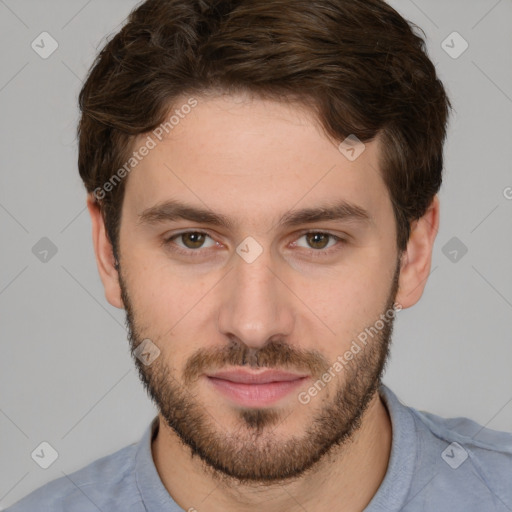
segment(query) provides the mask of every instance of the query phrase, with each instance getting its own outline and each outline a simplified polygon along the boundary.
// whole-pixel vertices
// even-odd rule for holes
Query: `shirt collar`
[[[157,414],[146,429],[142,437],[136,452],[135,459],[135,476],[137,485],[147,512],[181,512],[182,510],[174,501],[163,484],[156,468],[152,455],[151,444],[159,429],[159,417]]]
[[[389,462],[385,476],[379,488],[364,512],[380,512],[384,510],[401,510],[405,504],[411,485],[417,457],[416,429],[414,419],[408,407],[401,403],[396,395],[386,386],[382,384],[379,389],[379,393],[389,413],[392,426],[392,442]]]

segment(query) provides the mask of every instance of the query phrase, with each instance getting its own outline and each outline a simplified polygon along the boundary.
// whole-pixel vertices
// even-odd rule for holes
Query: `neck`
[[[251,512],[260,510],[263,502],[266,512],[275,512],[286,510],[292,512],[317,512],[332,509],[347,511],[361,511],[366,507],[377,491],[385,475],[390,455],[392,438],[391,423],[387,409],[377,391],[362,419],[361,426],[346,443],[333,448],[307,475],[288,482],[273,484],[232,485],[225,478],[219,481],[206,472],[200,458],[191,456],[189,447],[184,445],[160,415],[158,433],[152,444],[152,453],[154,462],[163,484],[176,503],[185,510],[190,511],[207,509],[212,512]]]

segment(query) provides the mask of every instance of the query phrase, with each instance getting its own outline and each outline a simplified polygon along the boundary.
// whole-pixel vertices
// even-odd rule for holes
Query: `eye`
[[[194,250],[216,246],[216,242],[205,232],[199,231],[186,231],[174,235],[164,240],[165,245],[173,244],[180,248],[178,251],[182,250],[186,252],[197,252]],[[212,243],[208,246],[203,245],[208,237]],[[175,241],[182,241],[181,245]]]
[[[309,231],[302,234],[298,240],[305,239],[307,244],[306,248],[313,249],[313,250],[309,252],[320,253],[328,253],[332,247],[336,246],[337,242],[342,244],[347,242],[345,240],[337,236],[327,232],[313,231]],[[303,247],[296,241],[291,245]],[[332,242],[330,246],[328,243]]]
[[[214,240],[207,232],[195,230],[191,230],[173,234],[162,241],[162,245],[169,250],[181,255],[195,257],[203,256],[210,251],[211,248],[222,245]],[[318,257],[328,255],[332,252],[339,250],[341,245],[349,243],[342,238],[331,233],[318,231],[308,231],[303,233],[290,244],[293,247],[300,247],[305,249],[309,256]],[[306,246],[299,243],[303,238],[305,240]]]

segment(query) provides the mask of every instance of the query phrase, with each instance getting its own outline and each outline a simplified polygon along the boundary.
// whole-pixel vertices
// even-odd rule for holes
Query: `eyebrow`
[[[205,208],[190,205],[177,200],[168,200],[145,209],[139,216],[139,223],[150,225],[179,220],[186,220],[231,229],[235,227],[236,223],[228,217]],[[354,221],[364,224],[374,224],[373,219],[369,212],[363,208],[347,201],[343,200],[336,202],[330,202],[319,206],[286,212],[278,221],[277,226],[282,227],[292,227],[302,224],[333,220],[338,221]]]

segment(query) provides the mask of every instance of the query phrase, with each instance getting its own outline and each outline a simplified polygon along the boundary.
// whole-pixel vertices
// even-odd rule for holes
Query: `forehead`
[[[205,207],[227,217],[236,216],[251,221],[266,218],[274,220],[277,213],[284,214],[292,209],[314,207],[344,200],[367,211],[375,218],[391,205],[379,169],[380,142],[378,138],[364,144],[364,149],[355,160],[348,159],[346,152],[340,151],[339,142],[327,138],[314,115],[301,105],[239,96],[195,97],[195,106],[186,109],[183,105],[193,105],[188,96],[175,102],[166,119],[168,123],[157,130],[139,137],[134,146],[134,151],[151,138],[152,148],[130,174],[126,185],[125,204],[129,211],[140,216],[144,210],[169,200],[177,200],[193,205]]]

